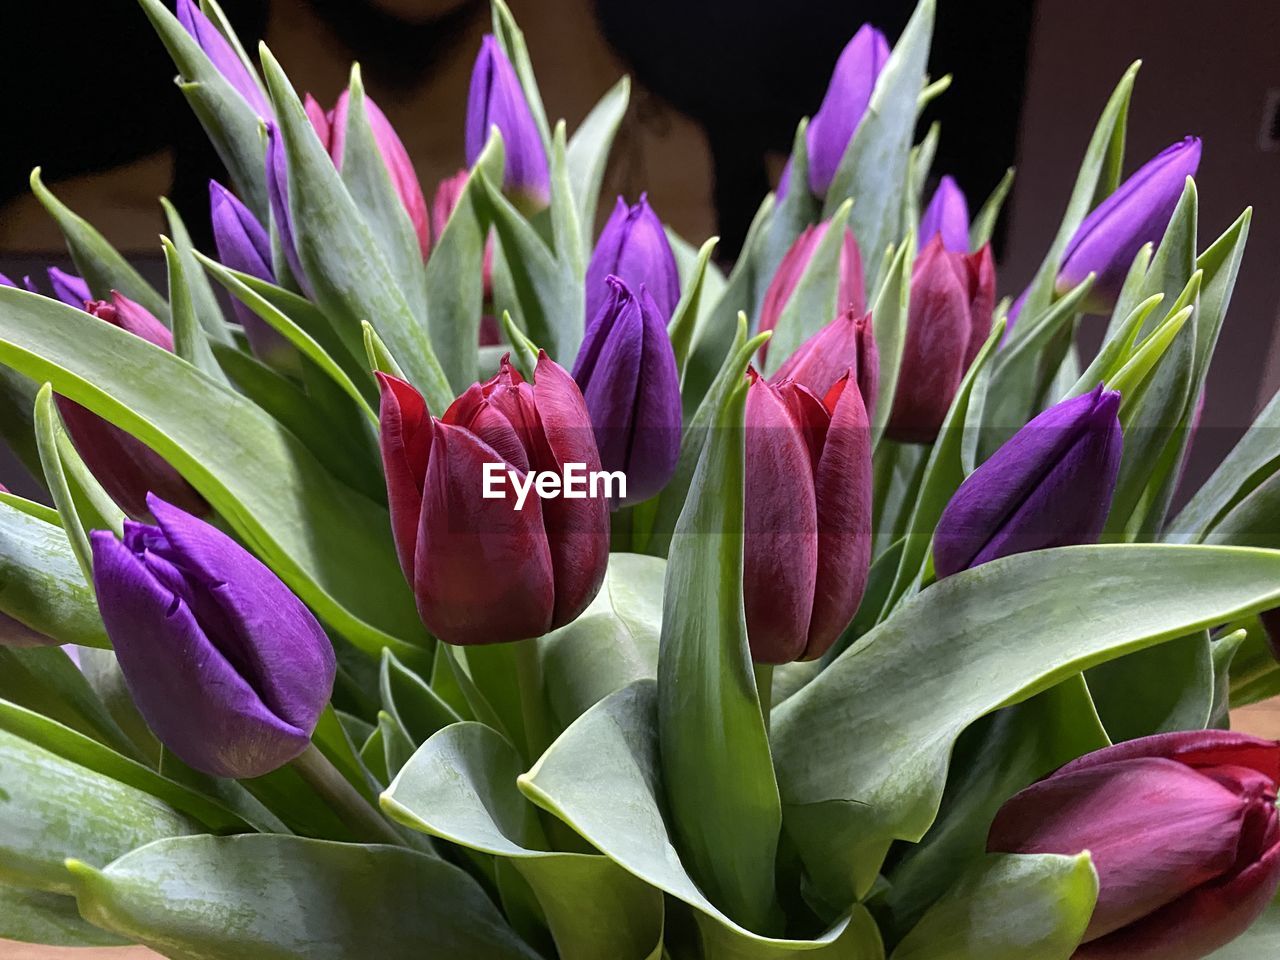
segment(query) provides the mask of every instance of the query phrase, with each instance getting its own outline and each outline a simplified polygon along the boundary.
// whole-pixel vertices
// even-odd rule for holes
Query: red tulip
[[[797,382],[768,383],[751,370],[746,409],[744,595],[747,631],[754,660],[776,664],[821,657],[851,621],[865,588],[871,548],[871,451],[868,418],[851,370],[822,398]]]
[[[784,256],[764,294],[760,310],[759,327],[760,331],[773,330],[831,223],[825,221],[806,228],[793,243]],[[865,297],[860,249],[852,232],[846,228],[844,241],[840,255],[836,311],[837,317],[852,309],[859,316],[865,311]],[[760,358],[763,363],[769,346],[767,342],[761,347]]]
[[[1128,742],[1080,758],[1009,800],[996,817],[987,845],[992,852],[1074,854],[1090,851],[1101,885],[1094,915],[1073,960],[1200,960],[1241,934],[1267,908],[1280,884],[1280,820],[1275,807],[1280,776],[1280,743],[1225,731],[1211,730],[1166,734]]]
[[[870,313],[860,315],[851,307],[803,343],[782,365],[772,379],[775,383],[787,379],[794,380],[819,395],[824,395],[850,369],[854,370],[857,384],[869,417],[873,414],[879,383],[879,356],[874,337],[872,317]]]
[[[581,464],[587,474],[602,469],[584,399],[568,373],[541,352],[533,384],[528,384],[504,357],[499,374],[486,383],[473,385],[439,418],[432,418],[420,393],[405,381],[381,374],[380,440],[395,540],[403,570],[413,587],[422,621],[440,639],[453,644],[484,644],[536,637],[573,620],[597,594],[608,560],[609,526],[607,498],[600,496],[543,498],[533,495],[518,502],[510,483],[499,484],[500,498],[486,498],[485,464],[497,464],[525,483],[531,471],[563,473],[567,464]]]
[[[995,273],[989,245],[972,254],[952,253],[946,249],[939,234],[935,236],[916,260],[912,281],[907,332],[895,395],[886,431],[891,439],[909,442],[933,442],[938,433],[965,374],[990,333],[995,299]]]

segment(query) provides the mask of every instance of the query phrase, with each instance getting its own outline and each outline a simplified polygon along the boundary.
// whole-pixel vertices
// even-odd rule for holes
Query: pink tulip
[[[803,343],[782,365],[772,379],[775,383],[788,379],[793,380],[819,395],[824,395],[850,369],[854,370],[857,384],[869,417],[873,414],[879,383],[879,357],[870,313],[860,315],[851,307]]]

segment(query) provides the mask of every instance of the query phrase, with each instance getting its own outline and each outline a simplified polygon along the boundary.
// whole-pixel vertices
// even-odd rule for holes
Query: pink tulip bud
[[[1280,770],[1280,743],[1226,731],[1208,730],[1166,734],[1130,741],[1080,758],[1009,800],[995,818],[987,845],[992,852],[1074,854],[1089,850],[1100,881],[1098,901],[1075,960],[1201,960],[1238,936],[1267,908],[1280,884],[1280,821],[1276,807]]]
[[[772,379],[774,383],[790,379],[808,388],[818,395],[825,395],[846,372],[852,369],[869,418],[873,414],[879,383],[879,357],[870,313],[860,315],[850,308],[803,343],[782,365]]]

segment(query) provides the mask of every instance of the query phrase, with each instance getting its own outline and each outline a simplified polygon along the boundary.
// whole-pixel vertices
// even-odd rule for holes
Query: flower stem
[[[760,707],[766,731],[769,731],[772,700],[772,685],[774,668],[772,664],[755,663],[753,666]]]
[[[407,845],[390,824],[347,780],[313,743],[291,764],[301,777],[321,796],[325,799],[345,825],[363,842],[403,846]]]

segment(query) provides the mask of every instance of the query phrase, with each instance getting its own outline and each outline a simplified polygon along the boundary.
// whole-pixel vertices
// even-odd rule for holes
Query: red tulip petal
[[[379,371],[377,377],[380,389],[379,441],[387,487],[393,534],[398,556],[406,578],[412,581],[423,486],[432,444],[433,426],[424,398],[411,384]]]

